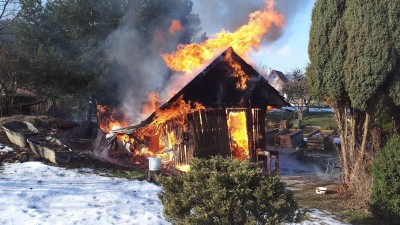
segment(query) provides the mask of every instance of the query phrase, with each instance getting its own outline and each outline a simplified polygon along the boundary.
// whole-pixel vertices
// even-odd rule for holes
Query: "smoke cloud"
[[[160,55],[163,51],[175,49],[183,34],[179,29],[173,31],[172,33],[167,22],[160,23],[165,27],[146,27],[146,36],[142,31],[143,27],[137,27],[133,11],[129,11],[125,16],[121,24],[118,29],[111,33],[104,44],[104,49],[106,53],[107,61],[110,65],[109,76],[103,82],[103,87],[105,87],[107,97],[103,99],[104,104],[119,108],[135,124],[139,123],[146,118],[149,114],[141,114],[143,103],[147,101],[147,94],[151,91],[161,91],[167,80],[171,76],[171,72],[166,66]],[[181,31],[187,27],[182,27]]]
[[[248,1],[238,0],[221,0],[217,1],[213,0],[192,0],[193,4],[193,11],[199,15],[203,29],[208,34],[218,33],[223,29],[233,32],[239,27],[247,23],[250,13],[263,8],[263,4],[262,0],[252,0]]]
[[[110,71],[111,75],[109,80],[107,80],[108,91],[113,92],[109,94],[114,96],[112,99],[119,102],[120,109],[128,114],[126,115],[133,120],[139,117],[140,109],[141,111],[142,102],[146,100],[146,95],[149,91],[159,89],[165,81],[168,71],[162,59],[155,54],[150,54],[152,45],[144,44],[137,34],[137,30],[132,28],[129,24],[125,24],[117,30],[109,37],[108,56],[110,61],[113,64]]]
[[[171,89],[178,92],[192,77],[184,79],[182,75],[176,74],[173,77],[171,71],[166,66],[160,55],[163,53],[173,51],[179,43],[182,38],[183,33],[179,34],[179,29],[190,30],[190,23],[182,24],[182,28],[177,29],[178,33],[171,32],[170,21],[164,21],[159,23],[159,27],[151,27],[146,29],[151,30],[150,35],[145,38],[142,36],[143,27],[138,27],[134,17],[135,12],[129,10],[125,16],[119,28],[112,33],[107,39],[104,44],[107,60],[111,65],[108,78],[104,79],[103,85],[107,93],[108,99],[104,99],[103,103],[112,106],[118,106],[136,125],[149,115],[141,115],[142,104],[146,101],[146,95],[151,91],[158,91],[163,94],[166,98],[171,97]],[[249,14],[255,11],[262,9],[265,5],[264,0],[251,0],[247,1],[239,0],[192,0],[193,4],[193,12],[199,15],[204,32],[211,34],[219,32],[223,29],[230,31],[234,31],[239,27],[247,23],[249,19]],[[276,0],[276,6],[277,10],[285,15],[286,23],[290,23],[295,14],[298,13],[307,0]],[[267,35],[264,41],[272,41],[278,39],[282,34],[282,30],[273,28]]]

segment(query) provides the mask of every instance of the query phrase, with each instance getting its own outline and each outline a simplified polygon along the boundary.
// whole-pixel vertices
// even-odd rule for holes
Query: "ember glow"
[[[183,27],[180,21],[178,20],[172,20],[171,24],[169,28],[169,33],[173,35],[174,35],[183,30]]]
[[[274,110],[272,109],[276,109],[275,108],[271,106],[267,106],[266,110],[269,111]]]
[[[232,155],[233,159],[244,160],[248,158],[249,156],[248,138],[246,122],[246,115],[245,111],[240,111],[238,112],[230,112],[228,115],[228,128],[231,139],[231,143]]]
[[[160,106],[161,105],[161,101],[159,92],[154,91],[147,93],[147,100],[144,104],[143,102],[141,113],[142,117],[146,117],[157,110]]]
[[[186,45],[180,45],[175,53],[167,54],[163,54],[162,56],[168,67],[176,71],[189,72],[201,66],[202,64],[211,59],[222,49],[226,49],[228,47],[232,47],[241,57],[248,58],[249,50],[259,48],[261,41],[264,36],[270,29],[274,25],[279,27],[283,27],[285,23],[284,17],[274,9],[275,4],[274,0],[266,0],[266,7],[259,11],[254,12],[249,15],[250,19],[247,24],[239,28],[233,33],[223,30],[219,33],[212,36],[211,38],[204,42],[199,44],[194,43]]]
[[[119,113],[114,109],[103,106],[99,104],[97,104],[97,117],[99,121],[99,125],[101,130],[106,133],[115,130],[125,127],[127,127],[127,126],[132,123],[129,121],[124,113]]]

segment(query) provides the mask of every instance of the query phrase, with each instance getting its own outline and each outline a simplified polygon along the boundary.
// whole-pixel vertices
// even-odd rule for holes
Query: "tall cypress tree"
[[[399,103],[400,98],[400,71],[399,38],[400,4],[394,0],[373,1],[351,0],[339,0],[335,1],[323,0],[317,0],[313,10],[309,47],[310,63],[307,73],[310,86],[314,96],[326,100],[335,110],[335,114],[338,124],[341,137],[341,158],[343,162],[344,182],[351,184],[360,173],[366,173],[364,165],[368,165],[371,154],[368,142],[370,142],[370,130],[375,118],[382,107],[387,106],[389,102]]]

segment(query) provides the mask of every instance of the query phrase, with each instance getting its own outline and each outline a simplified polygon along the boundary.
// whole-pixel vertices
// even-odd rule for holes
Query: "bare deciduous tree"
[[[0,115],[1,117],[11,112],[9,111],[14,105],[14,101],[16,94],[18,88],[24,88],[25,86],[23,83],[25,79],[26,73],[26,68],[19,55],[13,48],[13,43],[9,41],[8,42],[0,41]]]
[[[308,89],[307,79],[304,73],[301,69],[293,69],[287,76],[289,81],[286,85],[285,83],[284,91],[287,96],[287,100],[293,105],[295,106],[299,121],[300,120],[302,120],[304,111],[308,108],[311,101],[311,94],[309,88]]]
[[[22,11],[22,8],[18,0],[0,0],[0,34],[2,34],[8,26],[9,27],[16,20]],[[27,2],[32,2],[33,0],[29,1]]]
[[[17,76],[15,76],[15,73],[17,73],[16,66],[19,62],[19,57],[16,55],[12,53],[11,46],[7,43],[0,42],[3,46],[0,47],[0,93],[3,94],[8,94],[12,93],[15,89],[14,84],[16,82]]]

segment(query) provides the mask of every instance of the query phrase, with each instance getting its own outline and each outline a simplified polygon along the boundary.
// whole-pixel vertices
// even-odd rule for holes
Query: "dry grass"
[[[312,113],[308,113],[304,114],[303,119],[303,125],[308,126],[318,126],[324,129],[332,130],[337,128],[337,122],[335,118],[333,113],[325,112],[310,112]],[[272,127],[277,124],[279,124],[279,122],[283,120],[287,120],[291,121],[295,119],[296,119],[293,112],[289,112],[284,111],[280,112],[268,113],[268,117],[267,120],[270,126],[271,127]]]
[[[368,202],[364,201],[360,201],[357,197],[349,192],[348,188],[335,181],[329,180],[324,180],[313,177],[297,176],[295,177],[285,177],[282,179],[295,194],[295,198],[300,205],[307,208],[314,208],[327,211],[335,214],[344,221],[358,225],[389,225],[389,223],[373,217],[371,213],[368,210]],[[320,186],[327,187],[328,189],[328,193],[323,195],[316,194],[315,189]]]

